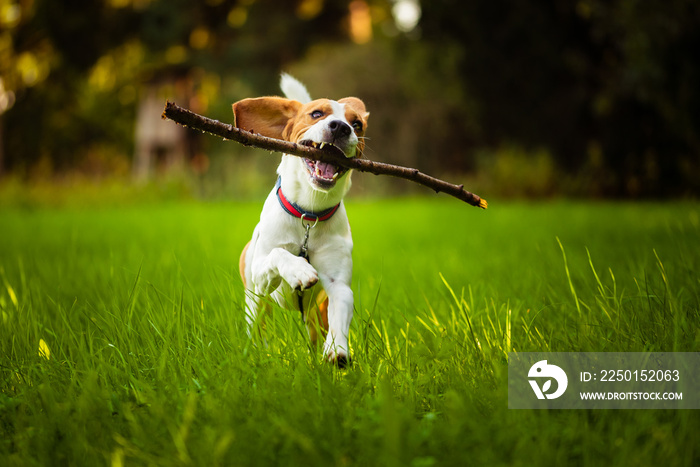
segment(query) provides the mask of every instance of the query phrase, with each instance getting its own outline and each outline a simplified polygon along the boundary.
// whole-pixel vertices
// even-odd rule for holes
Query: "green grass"
[[[693,203],[494,203],[483,212],[444,198],[375,202],[349,201],[348,208],[355,242],[354,261],[355,315],[350,336],[355,365],[344,372],[324,363],[308,347],[297,313],[275,310],[267,347],[253,347],[246,336],[237,259],[259,215],[260,203],[214,204],[180,203],[101,208],[2,208],[0,219],[0,465],[408,465],[698,465],[700,418],[695,411],[618,410],[584,411],[516,411],[507,409],[507,352],[512,351],[700,351],[700,205]],[[39,351],[42,339],[50,351],[48,358]]]

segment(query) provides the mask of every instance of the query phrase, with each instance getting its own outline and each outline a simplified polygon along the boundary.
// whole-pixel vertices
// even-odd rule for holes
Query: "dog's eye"
[[[311,112],[310,116],[315,119],[321,118],[324,114],[321,110],[313,110],[315,111]]]
[[[362,131],[363,127],[363,126],[362,122],[358,120],[358,121],[353,122],[353,127],[355,130],[356,131]]]

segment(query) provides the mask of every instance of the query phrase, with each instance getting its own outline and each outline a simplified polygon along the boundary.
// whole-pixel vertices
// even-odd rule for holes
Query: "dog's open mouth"
[[[342,167],[330,163],[304,158],[305,164],[311,178],[314,183],[323,188],[330,188],[334,186],[337,180],[345,174],[349,169]],[[322,148],[327,145],[335,148],[344,155],[343,151],[336,146],[330,143],[319,143],[308,140],[304,140],[299,143],[303,145],[318,148]]]

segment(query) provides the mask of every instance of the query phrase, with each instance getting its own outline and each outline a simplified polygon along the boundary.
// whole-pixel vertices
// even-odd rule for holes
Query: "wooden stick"
[[[413,181],[430,188],[437,192],[443,192],[474,206],[486,209],[488,205],[486,201],[477,195],[465,190],[463,185],[455,185],[425,174],[414,168],[410,168],[359,158],[346,158],[338,149],[331,145],[327,145],[322,148],[316,148],[305,146],[252,133],[218,121],[197,114],[168,101],[165,106],[162,118],[171,120],[182,125],[202,132],[209,133],[227,140],[232,140],[244,145],[325,162],[364,172],[368,172],[378,175],[388,175]]]

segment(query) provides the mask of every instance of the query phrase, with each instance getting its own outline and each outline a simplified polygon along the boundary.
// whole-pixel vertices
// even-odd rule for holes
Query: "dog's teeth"
[[[321,142],[319,148],[322,149],[324,148],[322,147],[324,147],[326,143],[325,142]]]
[[[336,174],[335,172],[332,178],[333,180],[337,179],[338,175],[337,171]]]

